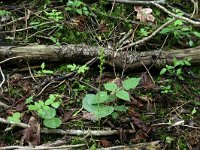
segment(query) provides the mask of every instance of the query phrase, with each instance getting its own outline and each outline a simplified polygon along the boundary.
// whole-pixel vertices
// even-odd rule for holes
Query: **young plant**
[[[78,74],[84,74],[89,68],[89,66],[88,68],[86,64],[82,66],[77,65],[79,66],[75,65],[77,64],[70,64],[66,66],[68,67],[67,68],[71,71],[77,71]]]
[[[192,27],[190,27],[184,26],[184,22],[181,20],[179,19],[177,20],[173,23],[167,27],[162,30],[161,30],[160,34],[166,35],[168,34],[172,34],[176,40],[183,39],[181,38],[186,37],[188,40],[188,45],[192,46],[194,45],[193,41],[191,37],[193,36],[191,35],[198,37],[196,38],[200,38],[200,32],[194,31]]]
[[[21,121],[20,120],[21,114],[19,112],[15,112],[12,116],[7,117],[7,120],[14,123],[20,123]]]
[[[178,60],[175,58],[173,59],[173,63],[172,67],[171,65],[165,65],[167,66],[160,71],[160,75],[163,75],[167,73],[171,76],[175,76],[179,78],[177,79],[184,80],[183,75],[182,77],[183,73],[183,70],[181,69],[185,66],[191,66],[190,62],[191,60],[191,58],[189,58],[182,60]]]
[[[36,74],[53,74],[55,73],[51,70],[46,70],[45,67],[45,63],[43,62],[40,67],[41,67],[41,70],[36,72],[38,73]]]
[[[84,6],[83,2],[82,2],[78,0],[73,0],[75,1],[69,0],[67,3],[67,7],[64,9],[67,11],[77,13],[80,15],[90,16],[91,14],[89,10],[86,6]]]
[[[45,102],[41,100],[37,101],[39,102],[34,102],[34,105],[33,102],[33,97],[29,97],[26,101],[26,104],[28,104],[28,110],[32,111],[36,111],[39,117],[40,117],[45,120],[43,120],[44,125],[49,128],[56,128],[60,126],[61,125],[61,121],[60,118],[56,117],[56,110],[60,105],[61,103],[60,96],[55,94],[50,94],[48,99]]]
[[[62,12],[57,11],[56,9],[52,9],[52,11],[50,12],[46,12],[45,10],[45,12],[49,19],[53,20],[57,22],[61,20],[63,20],[63,16]]]
[[[93,114],[96,118],[100,119],[104,117],[106,117],[110,115],[115,111],[125,111],[128,109],[127,107],[123,105],[118,105],[113,103],[118,99],[120,99],[126,101],[130,101],[130,96],[128,91],[135,88],[139,83],[140,79],[141,78],[129,78],[122,82],[122,87],[118,87],[115,83],[108,83],[104,84],[105,91],[100,91],[96,94],[86,94],[86,95],[83,99],[83,100],[82,104],[84,109]],[[113,104],[111,105],[109,107],[109,104]]]

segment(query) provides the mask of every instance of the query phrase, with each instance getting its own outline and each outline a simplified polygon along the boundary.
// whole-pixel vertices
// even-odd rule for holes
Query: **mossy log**
[[[154,65],[154,67],[160,68],[168,64],[172,63],[174,57],[178,59],[183,59],[188,57],[192,58],[191,63],[196,64],[200,63],[200,47],[191,48],[185,49],[180,49],[164,51],[165,50],[158,50],[141,52],[131,51],[119,51],[117,52],[110,49],[92,46],[84,45],[63,45],[60,47],[53,46],[37,45],[31,45],[27,46],[22,46],[18,47],[10,46],[0,46],[0,64],[5,60],[12,57],[20,56],[23,58],[18,58],[18,60],[12,60],[11,63],[20,63],[19,59],[23,61],[25,57],[30,64],[38,64],[42,62],[55,62],[78,63],[85,63],[95,57],[98,57],[102,48],[104,50],[105,54],[106,63],[112,66],[114,61],[115,67],[122,68],[125,63],[128,67],[130,69],[143,67],[143,65],[148,66]]]

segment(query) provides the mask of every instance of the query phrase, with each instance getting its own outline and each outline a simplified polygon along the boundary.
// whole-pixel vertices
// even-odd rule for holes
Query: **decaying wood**
[[[130,52],[122,51],[116,52],[110,49],[98,47],[83,45],[64,45],[60,47],[53,46],[37,45],[32,45],[28,46],[18,47],[0,46],[0,64],[3,63],[2,61],[9,58],[18,56],[22,56],[24,58],[19,58],[12,63],[18,63],[26,58],[30,64],[31,63],[38,64],[42,62],[55,62],[78,63],[84,63],[95,57],[98,57],[102,48],[105,52],[106,64],[112,65],[114,61],[116,67],[121,68],[124,66],[124,62],[131,69],[136,68],[143,67],[143,64],[150,67],[153,63],[155,67],[159,68],[164,66],[167,64],[171,64],[174,57],[178,59],[183,59],[188,57],[192,58],[191,64],[200,63],[200,47],[191,48],[185,49],[180,49],[167,51],[159,50],[142,52],[128,51]]]

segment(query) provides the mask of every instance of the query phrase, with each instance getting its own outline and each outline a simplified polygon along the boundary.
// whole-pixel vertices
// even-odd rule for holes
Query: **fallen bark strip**
[[[38,64],[42,62],[55,62],[78,63],[85,63],[91,59],[99,56],[101,47],[90,46],[84,45],[63,45],[60,47],[53,46],[37,45],[29,45],[31,46],[17,47],[1,46],[0,49],[0,63],[1,65],[3,62],[3,60],[13,57],[22,56],[18,58],[17,63],[21,64],[19,63],[25,58],[29,63]],[[163,51],[159,50],[151,51],[140,52],[130,51],[126,52],[126,51],[113,52],[111,49],[103,48],[105,52],[106,63],[112,66],[114,60],[114,62],[116,67],[123,68],[125,62],[129,67],[129,69],[138,68],[143,67],[143,65],[150,66],[153,64],[159,68],[172,63],[174,56],[178,59],[183,59],[187,57],[192,57],[191,64],[200,63],[200,46],[198,47],[191,48],[185,49],[180,49],[167,51]],[[11,60],[11,63],[16,64],[16,60]],[[141,64],[142,60],[143,64]]]
[[[69,135],[83,135],[100,136],[106,136],[115,135],[119,134],[118,130],[70,130],[54,129],[50,129],[44,128],[40,130],[42,131],[40,132],[47,134],[57,134],[66,135],[64,134]],[[0,123],[8,124],[13,125],[14,125],[18,126],[22,128],[27,128],[31,126],[29,124],[21,123],[15,123],[5,120],[7,119],[1,118],[0,119]],[[126,131],[127,134],[131,134],[137,132],[134,130],[130,130]]]

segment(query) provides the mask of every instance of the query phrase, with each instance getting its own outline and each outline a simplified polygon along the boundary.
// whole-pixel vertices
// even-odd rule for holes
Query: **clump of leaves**
[[[7,120],[13,123],[20,123],[21,121],[20,120],[21,114],[19,112],[15,112],[12,116],[7,117]]]
[[[194,44],[193,39],[192,41],[192,36],[197,36],[195,37],[200,38],[200,32],[195,31],[191,26],[187,26],[183,24],[185,23],[181,20],[179,19],[177,20],[173,23],[171,24],[167,27],[162,30],[161,30],[160,34],[166,35],[170,34],[173,35],[176,40],[183,39],[181,38],[186,37],[188,40],[188,44],[189,46],[193,46]]]
[[[67,68],[71,70],[69,71],[77,71],[78,74],[85,73],[89,68],[86,64],[81,66],[74,64],[71,64],[67,65]]]
[[[115,83],[108,83],[104,84],[104,87],[106,91],[100,91],[96,94],[86,94],[86,95],[83,99],[83,100],[82,104],[84,109],[93,114],[96,118],[100,119],[107,116],[111,115],[115,111],[124,111],[124,112],[129,108],[123,105],[119,105],[112,103],[113,104],[109,106],[108,104],[111,104],[111,102],[115,102],[118,98],[119,99],[126,101],[130,101],[130,96],[128,92],[129,90],[133,89],[139,84],[140,78],[129,78],[122,82],[122,87],[117,86]]]
[[[184,72],[182,71],[184,70],[182,70],[184,66],[191,66],[190,62],[191,60],[191,58],[189,58],[182,60],[178,60],[175,58],[173,58],[173,63],[172,67],[171,65],[165,65],[167,66],[160,71],[160,75],[163,75],[167,73],[171,76],[175,76],[179,78],[177,79],[184,80],[183,76],[182,76]]]
[[[46,70],[45,67],[45,63],[43,62],[40,67],[41,67],[41,70],[36,72],[38,73],[36,74],[53,74],[55,73],[51,70]]]
[[[40,116],[43,120],[44,118],[43,122],[46,127],[51,128],[56,128],[60,126],[62,122],[61,122],[60,118],[56,117],[56,108],[57,110],[61,103],[61,101],[60,96],[55,94],[50,94],[48,99],[45,101],[39,100],[38,102],[34,102],[33,104],[33,97],[29,97],[26,101],[26,104],[28,104],[28,110],[32,111],[36,111],[39,117]]]
[[[65,9],[66,11],[71,12],[78,13],[80,15],[90,16],[91,14],[89,10],[86,6],[84,6],[83,2],[82,2],[78,0],[73,0],[75,1],[69,0],[67,3],[67,7]]]

